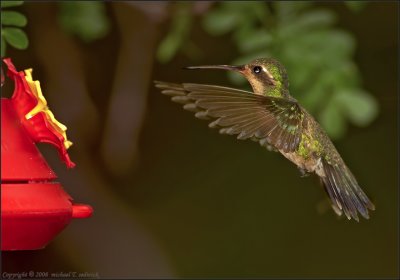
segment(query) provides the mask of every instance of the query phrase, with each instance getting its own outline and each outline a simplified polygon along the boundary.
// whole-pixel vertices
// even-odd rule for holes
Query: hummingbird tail
[[[369,219],[368,209],[375,210],[375,207],[358,184],[355,178],[348,167],[343,163],[332,165],[323,159],[322,164],[326,176],[321,178],[324,184],[326,191],[332,202],[332,207],[338,215],[344,214],[349,220],[352,218],[357,221],[359,221],[358,214],[359,212],[364,218]]]

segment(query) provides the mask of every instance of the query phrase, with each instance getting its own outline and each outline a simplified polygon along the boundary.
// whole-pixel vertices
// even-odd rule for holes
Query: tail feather
[[[326,191],[332,202],[335,212],[340,215],[344,213],[348,219],[354,218],[353,219],[359,222],[358,213],[362,215],[364,218],[369,219],[368,209],[375,210],[375,207],[358,184],[352,173],[344,163],[333,165],[322,159],[322,163],[325,175],[322,179]]]

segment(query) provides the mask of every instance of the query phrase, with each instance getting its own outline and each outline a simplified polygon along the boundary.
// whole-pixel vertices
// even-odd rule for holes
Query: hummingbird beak
[[[184,69],[194,70],[201,69],[217,69],[233,71],[241,73],[245,70],[245,66],[243,65],[239,66],[223,65],[206,65],[202,66],[193,66],[185,67]]]

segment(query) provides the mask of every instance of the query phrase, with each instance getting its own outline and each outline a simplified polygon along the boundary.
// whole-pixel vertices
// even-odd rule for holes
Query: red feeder
[[[89,205],[74,204],[71,197],[63,190],[61,185],[54,181],[57,177],[53,170],[49,166],[35,145],[38,141],[53,144],[58,150],[62,158],[68,167],[73,167],[74,163],[70,160],[66,150],[72,143],[67,140],[65,132],[66,128],[56,120],[48,108],[45,100],[41,92],[39,82],[32,80],[31,70],[17,72],[10,59],[3,59],[8,68],[8,76],[14,80],[15,86],[13,95],[11,99],[1,98],[1,250],[31,250],[44,248],[49,242],[69,224],[72,218],[86,218],[91,216],[93,211]]]

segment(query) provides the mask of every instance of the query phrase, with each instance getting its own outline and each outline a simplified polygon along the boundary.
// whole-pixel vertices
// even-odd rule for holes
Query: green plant
[[[14,7],[22,5],[24,1],[1,1],[1,57],[5,56],[6,48],[7,44],[8,44],[17,49],[26,49],[29,43],[28,38],[24,31],[20,28],[26,26],[27,22],[26,17],[22,14],[18,12],[14,11],[4,10],[6,8]]]
[[[166,37],[161,41],[156,54],[158,60],[163,63],[169,62],[179,50],[187,52],[191,45],[193,50],[193,43],[191,42],[189,37],[192,24],[192,15],[190,14],[191,4],[188,2],[178,2],[173,8],[172,16],[172,20],[170,29]]]
[[[212,35],[221,35],[229,32],[242,55],[231,63],[241,64],[258,57],[274,57],[281,61],[287,68],[291,84],[291,92],[321,123],[332,138],[339,138],[344,135],[348,121],[358,126],[366,126],[376,117],[378,109],[377,103],[371,95],[360,87],[360,75],[356,66],[352,59],[355,48],[355,39],[349,32],[332,27],[336,20],[334,12],[326,9],[314,8],[311,2],[283,2],[277,1],[268,5],[262,2],[224,2],[204,17],[203,27]],[[244,82],[242,77],[231,73],[230,77],[234,83],[239,84]]]
[[[203,28],[212,36],[230,35],[241,55],[231,64],[242,64],[260,57],[274,57],[281,61],[287,68],[289,75],[291,94],[295,96],[305,108],[316,117],[332,138],[340,138],[345,134],[348,122],[358,126],[365,126],[371,123],[378,113],[378,106],[374,97],[361,88],[361,79],[357,67],[352,59],[356,46],[354,37],[349,32],[334,27],[336,17],[334,12],[327,9],[315,8],[312,2],[286,1],[278,1],[269,3],[253,1],[229,1],[217,3],[210,11],[206,13],[202,21]],[[236,73],[228,73],[232,82],[238,85],[246,83],[244,78]],[[169,54],[168,59],[180,49],[181,39],[176,41],[174,47],[163,51]],[[360,11],[363,6],[356,3],[346,4],[353,10]]]
[[[110,22],[106,14],[106,10],[105,3],[100,2],[74,1],[63,1],[58,3],[60,11],[58,20],[61,26],[67,33],[75,35],[85,42],[90,42],[104,37],[108,32],[110,28]]]

